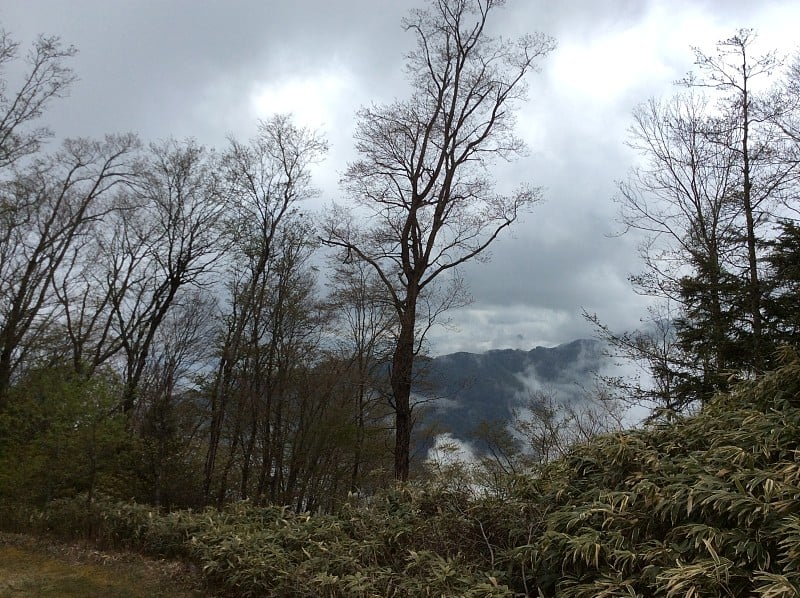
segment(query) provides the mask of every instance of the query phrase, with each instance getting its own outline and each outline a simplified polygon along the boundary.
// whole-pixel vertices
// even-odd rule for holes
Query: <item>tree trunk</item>
[[[242,467],[240,485],[240,496],[241,500],[246,500],[249,496],[250,476],[253,465],[252,461],[258,428],[258,422],[256,410],[254,407],[252,410],[252,419],[250,423],[250,432],[246,444],[243,441]]]
[[[762,341],[761,295],[757,258],[757,242],[755,232],[755,220],[752,194],[751,163],[749,149],[749,129],[750,125],[748,79],[746,72],[747,67],[746,62],[742,66],[743,79],[742,100],[742,140],[743,200],[746,223],[749,279],[748,283],[749,307],[751,312],[753,340],[753,354],[755,370],[762,371],[764,364]]]
[[[11,351],[4,348],[0,354],[0,411],[2,411],[6,406],[8,402],[8,396],[11,384],[12,362],[12,358]]]
[[[361,462],[363,458],[363,452],[365,437],[365,404],[367,391],[366,386],[366,375],[363,357],[359,361],[359,377],[356,420],[356,438],[353,456],[353,465],[351,473],[350,492],[355,493],[358,491],[361,471]]]
[[[413,373],[413,367],[415,352],[416,296],[409,298],[402,318],[400,332],[392,360],[391,381],[396,419],[395,464],[395,479],[404,482],[408,480],[410,463],[410,446],[412,426],[412,411],[410,401]]]

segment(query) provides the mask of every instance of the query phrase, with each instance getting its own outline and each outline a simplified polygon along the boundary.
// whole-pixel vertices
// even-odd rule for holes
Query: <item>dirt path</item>
[[[0,534],[0,597],[20,597],[143,598],[159,597],[192,598],[208,597],[212,595],[203,589],[199,578],[181,563],[145,558],[135,554],[103,552],[77,545],[62,545],[18,534]]]

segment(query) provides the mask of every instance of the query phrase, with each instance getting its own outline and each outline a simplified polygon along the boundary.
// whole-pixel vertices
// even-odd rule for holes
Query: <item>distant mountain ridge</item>
[[[551,393],[560,401],[569,402],[582,399],[582,389],[590,385],[593,375],[605,364],[602,342],[592,339],[581,339],[550,348],[540,346],[528,351],[514,349],[494,350],[479,354],[460,352],[427,359],[421,365],[423,382],[416,384],[415,393],[419,399],[432,399],[421,423],[448,432],[458,439],[470,442],[475,428],[483,422],[509,422],[514,409],[522,405],[536,390]]]

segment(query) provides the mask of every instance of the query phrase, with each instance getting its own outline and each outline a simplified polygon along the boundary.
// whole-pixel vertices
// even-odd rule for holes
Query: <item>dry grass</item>
[[[16,534],[0,534],[0,597],[21,597],[25,596],[97,598],[111,596],[122,598],[156,597],[197,598],[212,595],[203,589],[198,576],[182,563],[151,559],[128,553],[103,552],[81,545],[65,545]]]

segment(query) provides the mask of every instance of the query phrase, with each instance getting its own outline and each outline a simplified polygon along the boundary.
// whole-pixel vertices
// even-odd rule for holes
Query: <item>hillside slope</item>
[[[82,498],[61,501],[38,513],[16,512],[18,525],[64,536],[87,533],[102,543],[194,560],[214,587],[229,596],[453,596],[663,597],[748,596],[787,598],[800,595],[800,358],[787,352],[783,367],[712,401],[697,414],[659,423],[644,429],[596,438],[537,471],[497,482],[490,492],[478,492],[475,479],[452,472],[434,482],[398,486],[342,505],[334,514],[296,514],[285,508],[239,503],[220,511],[158,513],[150,507]]]
[[[526,480],[516,498],[547,506],[536,532],[536,540],[513,551],[514,560],[531,572],[529,581],[551,596],[800,596],[800,365],[795,355],[783,368],[729,395],[719,396],[699,414],[639,431],[600,438],[550,466],[539,477]]]
[[[458,439],[470,442],[476,427],[485,422],[509,422],[514,409],[519,407],[537,391],[552,394],[558,401],[569,402],[582,399],[582,389],[591,385],[593,373],[599,370],[605,362],[602,342],[590,339],[580,339],[551,348],[537,347],[529,351],[508,349],[490,351],[480,354],[462,352],[441,356],[423,361],[423,382],[414,389],[419,396],[434,399],[424,417],[424,424],[448,432]]]

